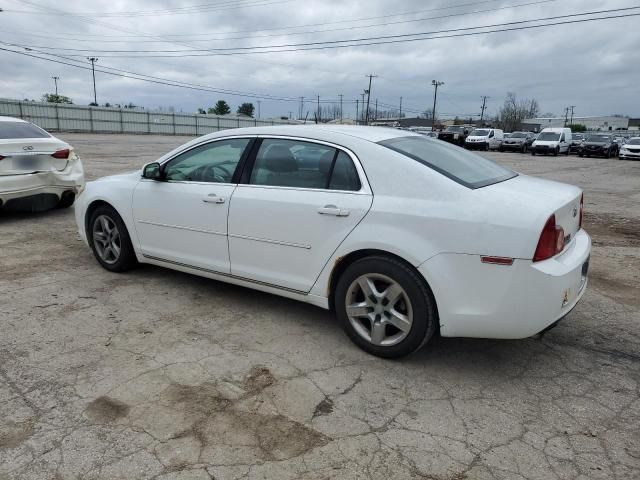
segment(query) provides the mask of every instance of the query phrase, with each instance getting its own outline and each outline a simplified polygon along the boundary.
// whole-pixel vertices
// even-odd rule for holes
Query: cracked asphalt
[[[512,341],[437,338],[419,353],[396,362],[369,356],[350,343],[329,312],[285,299],[148,265],[127,274],[114,274],[101,269],[76,233],[72,210],[0,215],[0,480],[135,479],[416,479],[447,480],[478,479],[640,479],[640,162],[487,153],[492,158],[519,171],[576,184],[585,189],[586,227],[594,241],[588,290],[579,306],[557,327],[540,338]],[[179,137],[61,134],[80,152],[89,179],[136,168],[188,139]]]

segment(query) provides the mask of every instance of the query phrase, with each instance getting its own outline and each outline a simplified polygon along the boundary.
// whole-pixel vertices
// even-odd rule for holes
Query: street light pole
[[[50,77],[54,80],[55,88],[55,92],[56,98],[58,95],[58,90],[57,81],[58,81],[60,77],[56,76],[55,76]]]
[[[95,62],[99,59],[95,57],[87,57],[87,60],[91,61],[92,67],[93,82],[94,98],[94,104],[97,106],[96,84],[95,79]]]
[[[432,79],[432,84],[435,88],[434,94],[434,98],[432,116],[432,131],[436,130],[435,129],[435,119],[436,107],[437,95],[438,87],[444,85],[444,82],[433,80]]]
[[[340,122],[342,125],[343,119],[343,94],[339,94],[340,102]]]

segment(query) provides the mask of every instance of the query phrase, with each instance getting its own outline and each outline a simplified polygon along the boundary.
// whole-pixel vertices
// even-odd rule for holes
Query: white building
[[[629,117],[607,116],[599,116],[581,117],[573,116],[573,124],[578,124],[585,125],[588,131],[603,131],[626,130],[629,126]],[[526,119],[522,121],[522,126],[529,130],[541,131],[544,128],[565,127],[565,116],[562,117],[545,117]]]

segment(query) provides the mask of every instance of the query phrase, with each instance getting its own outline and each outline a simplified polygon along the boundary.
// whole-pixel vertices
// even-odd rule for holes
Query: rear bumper
[[[12,200],[21,199],[29,197],[40,198],[44,196],[56,195],[59,199],[65,191],[73,192],[76,196],[83,189],[85,184],[83,167],[79,159],[70,163],[65,170],[59,171],[55,171],[39,172],[27,174],[7,175],[0,176],[0,202],[5,205]]]
[[[530,260],[516,259],[511,266],[482,264],[478,255],[440,254],[423,263],[419,269],[431,287],[437,303],[440,320],[441,334],[447,337],[465,337],[511,339],[525,338],[537,334],[567,315],[583,296],[588,282],[586,273],[591,247],[591,240],[584,230],[580,230],[563,253],[549,260],[534,263]]]

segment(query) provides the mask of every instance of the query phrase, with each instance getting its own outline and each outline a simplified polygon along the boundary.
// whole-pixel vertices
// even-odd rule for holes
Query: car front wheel
[[[353,342],[371,354],[387,358],[396,358],[412,353],[424,345],[434,334],[437,324],[437,313],[432,293],[418,272],[410,266],[393,258],[381,256],[373,256],[358,260],[348,267],[337,282],[334,299],[336,313],[345,330]]]
[[[123,272],[129,270],[136,265],[137,262],[134,250],[126,227],[123,221],[117,212],[110,206],[103,205],[95,209],[91,214],[89,222],[88,237],[91,248],[96,258],[102,267],[110,271],[117,272]]]

